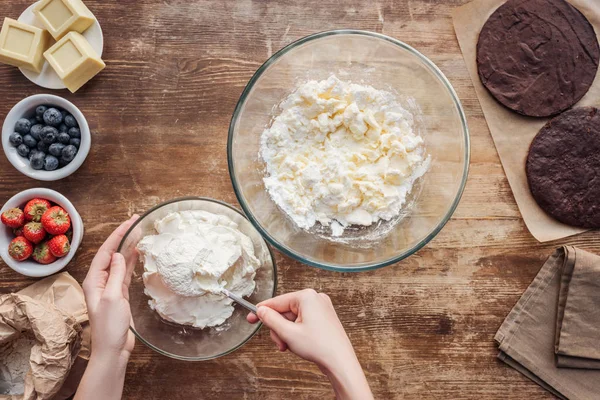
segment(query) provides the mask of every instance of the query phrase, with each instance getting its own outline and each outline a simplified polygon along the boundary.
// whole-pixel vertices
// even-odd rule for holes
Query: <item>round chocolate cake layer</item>
[[[582,107],[569,110],[549,121],[540,131],[531,144],[526,164],[526,170],[529,186],[532,194],[539,206],[556,219],[570,225],[587,228],[600,228],[600,110],[593,107]]]
[[[555,115],[571,107],[584,96],[594,81],[600,57],[600,50],[597,38],[592,26],[583,14],[564,0],[509,0],[497,9],[490,17],[481,30],[477,47],[477,63],[479,76],[483,84],[496,99],[507,107],[523,115],[538,117]]]

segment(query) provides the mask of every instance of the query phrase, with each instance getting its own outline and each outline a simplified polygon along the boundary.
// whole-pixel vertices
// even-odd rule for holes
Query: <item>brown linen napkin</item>
[[[589,368],[600,368],[600,257],[570,246],[566,246],[557,250],[545,263],[534,280],[506,318],[495,337],[500,349],[499,358],[532,380],[559,397],[574,400],[584,400],[600,398],[600,371]]]
[[[555,330],[555,351],[557,358],[557,366],[562,367],[600,369],[600,257],[582,250],[567,246],[564,250],[564,257],[558,301],[557,318]]]

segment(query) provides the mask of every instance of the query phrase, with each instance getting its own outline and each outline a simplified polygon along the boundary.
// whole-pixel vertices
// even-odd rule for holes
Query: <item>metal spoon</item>
[[[223,294],[251,312],[255,314],[257,314],[257,307],[253,304],[249,302],[241,297],[230,292],[226,289],[222,288],[221,291]]]

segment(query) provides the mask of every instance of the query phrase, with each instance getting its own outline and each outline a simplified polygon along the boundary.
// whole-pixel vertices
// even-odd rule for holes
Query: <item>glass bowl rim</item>
[[[262,326],[262,322],[257,322],[253,331],[242,341],[237,345],[230,349],[213,356],[207,357],[189,357],[176,355],[163,350],[157,347],[143,338],[132,325],[130,329],[138,340],[139,340],[148,347],[160,354],[175,359],[185,361],[206,361],[222,357],[236,351],[244,345],[258,333]],[[226,202],[206,197],[196,196],[185,196],[176,198],[157,204],[149,209],[140,216],[126,232],[118,247],[117,252],[120,252],[123,247],[126,240],[135,227],[146,217],[155,211],[165,206],[176,203],[185,201],[196,200],[215,203],[226,207],[239,214],[245,219],[250,221],[248,217],[241,211]],[[273,275],[273,288],[271,296],[276,296],[278,281],[277,274],[278,270],[273,252],[267,241],[264,240],[264,236],[259,231],[257,232],[262,239],[268,251],[272,263]],[[251,223],[252,227],[255,229],[257,228]]]
[[[470,167],[470,136],[465,114],[459,98],[450,82],[440,69],[428,58],[411,46],[401,41],[386,35],[369,31],[349,29],[340,29],[320,32],[303,37],[287,45],[275,53],[262,64],[253,75],[244,89],[236,105],[231,119],[228,133],[227,152],[228,168],[234,191],[240,205],[250,221],[268,242],[280,251],[288,256],[309,266],[337,272],[360,272],[378,269],[398,262],[417,252],[433,239],[449,221],[456,209],[464,192]],[[320,262],[309,260],[282,244],[268,233],[256,219],[244,199],[235,176],[235,169],[233,161],[232,148],[234,129],[239,117],[242,107],[255,84],[265,71],[277,60],[293,49],[308,42],[330,36],[349,35],[368,36],[389,42],[417,56],[424,65],[429,68],[448,91],[460,117],[465,148],[464,153],[464,163],[461,181],[456,196],[446,214],[432,231],[411,248],[385,261],[370,263],[355,267],[342,267]]]

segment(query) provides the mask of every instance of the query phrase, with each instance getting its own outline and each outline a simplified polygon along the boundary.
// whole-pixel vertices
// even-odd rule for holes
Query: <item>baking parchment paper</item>
[[[580,233],[586,230],[563,224],[552,218],[539,207],[530,193],[525,172],[525,163],[531,141],[549,118],[534,118],[522,116],[498,103],[483,86],[478,75],[476,61],[476,47],[480,31],[487,19],[506,0],[476,0],[453,10],[453,19],[456,35],[468,70],[507,178],[524,221],[531,234],[540,242],[552,241]],[[597,37],[600,32],[600,0],[569,0],[570,3],[586,16],[595,29]],[[586,95],[574,106],[600,106],[600,70],[592,86]]]

